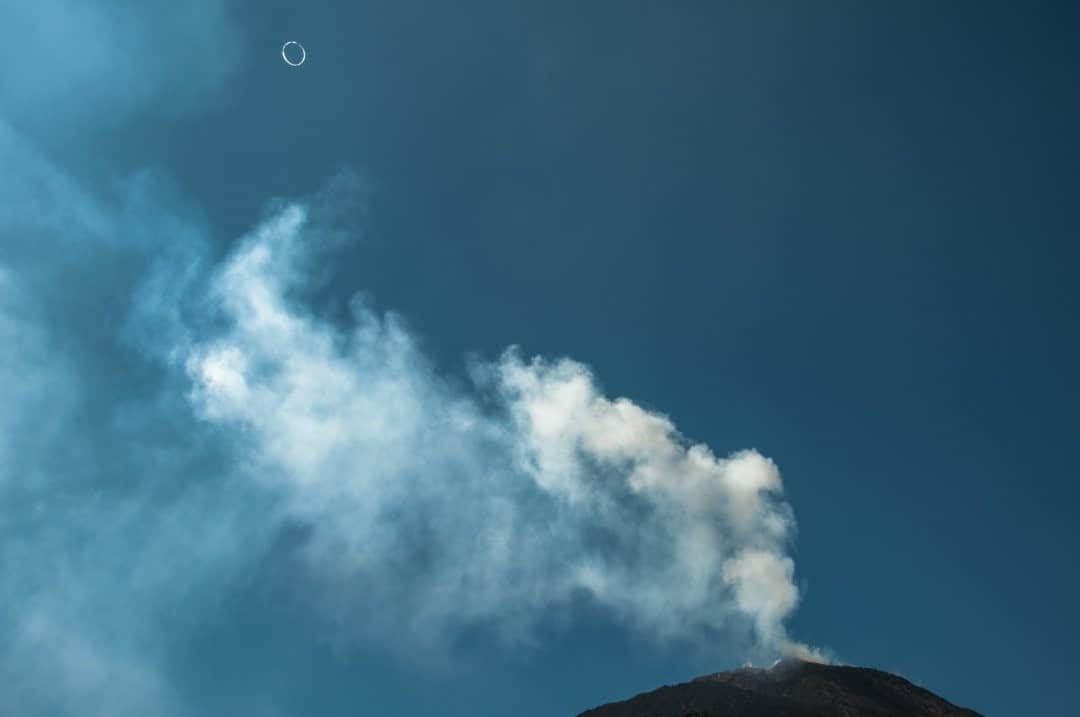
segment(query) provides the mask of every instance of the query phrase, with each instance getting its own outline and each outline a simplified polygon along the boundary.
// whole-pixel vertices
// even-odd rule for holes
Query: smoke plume
[[[711,639],[749,624],[757,649],[775,653],[803,652],[787,638],[784,623],[798,603],[793,561],[786,552],[795,527],[776,464],[751,449],[724,457],[683,437],[668,417],[603,393],[588,366],[569,359],[527,358],[513,347],[492,362],[473,362],[467,385],[439,376],[400,317],[355,300],[347,328],[318,317],[300,301],[314,261],[309,245],[320,246],[304,203],[289,204],[244,239],[211,278],[205,302],[225,329],[212,336],[195,336],[183,361],[191,382],[190,398],[202,419],[229,428],[266,488],[283,496],[286,516],[311,530],[305,553],[314,574],[359,615],[378,609],[381,624],[421,641],[437,640],[471,624],[493,625],[508,637],[528,637],[538,619],[577,600],[588,600],[649,636],[667,640]]]

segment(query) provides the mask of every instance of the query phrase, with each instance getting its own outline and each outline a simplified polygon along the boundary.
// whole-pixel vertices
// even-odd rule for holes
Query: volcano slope
[[[893,674],[868,668],[819,664],[796,660],[784,660],[769,668],[745,668],[699,677],[689,682],[660,688],[624,701],[607,704],[581,713],[580,717],[912,717],[980,717],[978,713],[952,704],[927,690]]]

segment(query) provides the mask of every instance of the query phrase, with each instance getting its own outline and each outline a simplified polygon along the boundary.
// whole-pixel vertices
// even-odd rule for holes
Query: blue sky
[[[1076,471],[1070,459],[1077,437],[1076,250],[1078,11],[1065,3],[949,3],[457,3],[104,3],[55,0],[0,9],[11,64],[0,80],[0,635],[1,711],[25,715],[88,714],[568,714],[649,688],[792,650],[820,649],[837,660],[889,669],[985,714],[1069,714],[1066,686],[1076,667]],[[304,42],[308,62],[289,69],[278,54],[286,39]]]

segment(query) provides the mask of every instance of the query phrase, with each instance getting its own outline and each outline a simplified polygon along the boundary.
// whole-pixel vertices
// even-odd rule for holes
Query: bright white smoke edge
[[[306,206],[293,203],[244,239],[213,280],[213,301],[230,325],[222,335],[195,340],[186,362],[193,403],[203,418],[234,429],[268,484],[285,495],[290,516],[312,527],[307,556],[346,612],[380,615],[380,623],[422,641],[437,641],[464,624],[493,624],[509,636],[528,636],[538,619],[585,597],[638,630],[662,640],[711,640],[749,626],[755,651],[821,660],[821,654],[789,639],[784,624],[800,600],[788,547],[795,527],[775,463],[752,450],[718,458],[705,444],[689,444],[666,416],[646,410],[627,399],[604,397],[588,367],[571,360],[525,359],[513,348],[493,363],[476,365],[472,389],[455,388],[436,373],[400,320],[357,302],[352,329],[345,331],[317,318],[289,297],[304,284]]]

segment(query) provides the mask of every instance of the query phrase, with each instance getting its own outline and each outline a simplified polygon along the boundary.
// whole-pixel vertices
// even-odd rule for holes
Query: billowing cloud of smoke
[[[438,376],[399,317],[379,314],[363,300],[353,303],[353,326],[344,330],[306,310],[299,298],[311,260],[306,206],[288,205],[246,238],[215,275],[209,297],[228,329],[211,337],[195,337],[185,364],[193,384],[191,398],[204,419],[231,428],[266,485],[286,496],[287,514],[313,531],[305,551],[318,576],[336,588],[330,592],[361,615],[376,607],[382,624],[422,641],[437,640],[471,623],[492,624],[509,636],[527,636],[535,620],[580,598],[592,602],[646,633],[666,640],[712,638],[749,621],[759,651],[806,653],[788,640],[783,624],[799,600],[787,547],[794,528],[776,465],[753,450],[718,458],[707,446],[689,443],[666,416],[643,409],[626,398],[607,399],[586,366],[571,360],[525,359],[513,348],[494,362],[474,364],[469,389]]]

